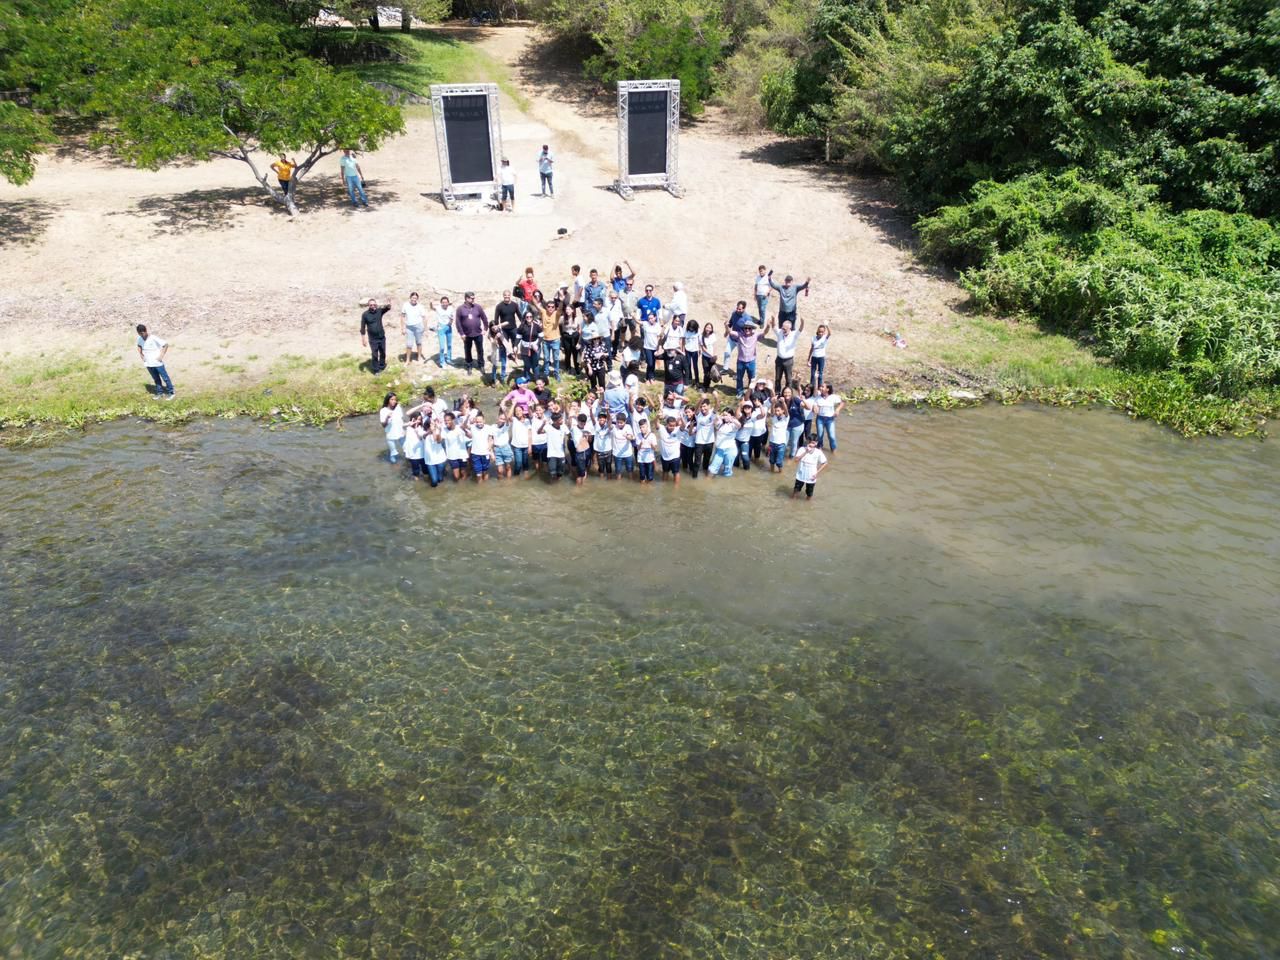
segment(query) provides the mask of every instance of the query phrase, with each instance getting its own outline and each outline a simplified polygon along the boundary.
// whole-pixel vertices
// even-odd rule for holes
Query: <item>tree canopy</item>
[[[62,111],[103,121],[97,138],[130,163],[153,169],[174,162],[224,157],[244,163],[264,190],[293,211],[293,198],[274,188],[273,179],[256,165],[254,152],[302,154],[295,177],[301,180],[322,157],[346,147],[369,151],[404,128],[400,111],[352,74],[333,70],[305,55],[305,41],[280,4],[280,15],[265,16],[266,0],[87,0],[33,24],[29,19],[21,47],[10,52],[10,75],[31,86],[34,106],[48,112]]]

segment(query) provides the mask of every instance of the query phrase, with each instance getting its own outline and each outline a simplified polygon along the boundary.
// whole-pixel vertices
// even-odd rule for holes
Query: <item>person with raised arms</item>
[[[669,475],[672,479],[674,485],[678,485],[680,477],[681,453],[680,425],[677,416],[670,416],[659,426],[658,433],[659,450],[662,463],[662,476],[664,483]]]
[[[549,422],[544,422],[534,437],[535,442],[541,437],[544,441],[548,471],[548,476],[551,481],[557,481],[564,473],[565,448],[566,435],[567,431],[563,424],[563,416],[559,413],[555,413],[551,417]]]
[[[532,429],[528,405],[514,405],[514,409],[510,411],[511,441],[513,456],[512,472],[516,478],[524,474],[528,477],[532,476],[531,461]]]
[[[707,472],[711,476],[721,475],[726,478],[731,477],[733,472],[733,464],[738,452],[736,437],[741,425],[732,407],[726,407],[721,415],[715,420],[715,450]]]
[[[831,328],[825,324],[820,324],[811,340],[809,357],[810,381],[822,387],[825,370],[827,347],[831,338]]]
[[[651,483],[654,478],[654,466],[656,455],[657,437],[650,429],[648,419],[641,419],[635,422],[638,477],[640,483]]]
[[[468,438],[463,425],[459,424],[457,415],[452,411],[447,411],[444,416],[443,440],[449,468],[455,482],[463,480],[469,455],[468,448]]]
[[[387,394],[379,414],[379,421],[384,430],[384,435],[389,451],[389,463],[396,464],[399,453],[399,445],[405,436],[405,424],[404,411],[399,405],[398,396],[393,392]]]
[[[794,326],[797,320],[798,296],[802,291],[807,295],[810,288],[810,278],[806,278],[803,284],[795,285],[793,276],[789,274],[785,276],[784,282],[781,286],[772,280],[773,271],[769,270],[768,275],[770,287],[779,293],[778,323],[779,329],[785,321],[790,320]]]

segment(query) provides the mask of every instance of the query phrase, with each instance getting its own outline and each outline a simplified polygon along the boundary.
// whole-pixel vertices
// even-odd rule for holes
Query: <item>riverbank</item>
[[[11,446],[89,423],[135,415],[172,423],[196,416],[245,416],[314,423],[376,409],[387,389],[403,389],[406,374],[395,364],[379,379],[360,369],[359,307],[370,295],[399,304],[415,289],[426,299],[473,289],[490,309],[503,288],[531,264],[545,288],[564,282],[573,263],[607,272],[625,257],[661,294],[682,280],[691,292],[691,316],[721,325],[738,298],[750,300],[755,264],[762,262],[814,282],[799,308],[808,333],[824,322],[833,329],[827,376],[845,397],[947,406],[992,399],[1103,404],[1160,421],[1184,433],[1256,432],[1266,416],[1280,409],[1280,391],[1261,392],[1239,402],[1197,397],[1173,383],[1130,377],[1072,341],[1012,320],[975,315],[952,274],[917,260],[911,228],[883,181],[847,176],[816,161],[801,142],[738,134],[715,109],[680,132],[682,200],[651,191],[626,204],[607,189],[615,174],[616,124],[608,102],[547,54],[532,28],[422,30],[447,42],[416,43],[420,60],[378,76],[419,93],[426,82],[492,80],[500,83],[503,143],[521,178],[516,212],[449,213],[439,203],[433,124],[427,107],[407,107],[406,134],[362,159],[373,210],[351,210],[329,157],[297,191],[302,214],[291,219],[248,180],[239,164],[219,161],[151,172],[126,168],[72,136],[25,187],[0,186],[0,443]],[[180,393],[172,404],[153,400],[132,343],[140,320],[171,343],[168,365]],[[557,155],[557,197],[537,196],[533,162],[543,142]],[[397,313],[392,311],[389,346],[399,354]],[[774,350],[764,347],[759,367],[770,376]]]
[[[0,364],[0,447],[17,447],[50,442],[92,425],[136,417],[171,426],[204,417],[248,417],[273,425],[317,425],[375,412],[388,391],[416,397],[428,384],[446,397],[469,391],[484,403],[495,403],[504,390],[459,369],[394,362],[377,378],[368,374],[356,355],[343,354],[323,360],[288,354],[266,364],[252,356],[253,370],[215,354],[193,383],[174,371],[178,395],[171,403],[150,392],[150,381],[140,363],[125,365],[110,356],[85,352],[37,363],[7,361]],[[1256,396],[1237,401],[1209,401],[1190,392],[1174,393],[1164,378],[1145,380],[1102,368],[1051,381],[1058,368],[1024,369],[962,387],[907,380],[842,390],[849,407],[868,402],[946,409],[989,403],[1037,403],[1067,407],[1100,406],[1159,422],[1187,436],[1230,433],[1238,436],[1263,435],[1268,417],[1279,407],[1276,396]],[[587,391],[586,381],[567,377],[562,390],[573,398]],[[733,395],[727,384],[714,391],[727,402]],[[653,402],[661,399],[659,386],[644,390]]]

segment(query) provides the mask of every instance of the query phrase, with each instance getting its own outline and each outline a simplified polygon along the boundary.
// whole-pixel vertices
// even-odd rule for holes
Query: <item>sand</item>
[[[434,129],[427,108],[409,107],[406,134],[361,159],[372,209],[351,209],[333,156],[323,161],[299,187],[300,216],[291,218],[260,191],[242,164],[226,160],[148,171],[128,168],[75,142],[42,161],[36,178],[23,188],[0,183],[0,355],[9,361],[80,353],[134,365],[133,324],[144,322],[172,343],[168,367],[189,387],[230,375],[252,377],[284,354],[314,357],[363,354],[358,333],[360,305],[369,296],[401,303],[413,289],[427,298],[474,289],[488,306],[531,265],[545,289],[568,279],[571,263],[606,272],[625,259],[662,293],[679,279],[689,289],[692,317],[721,325],[739,298],[751,302],[751,282],[759,262],[813,282],[799,309],[810,331],[821,321],[834,327],[828,377],[846,385],[874,386],[929,376],[931,344],[957,323],[963,293],[948,278],[915,260],[908,227],[882,182],[851,177],[813,161],[805,146],[769,136],[742,136],[714,111],[682,128],[679,144],[682,199],[651,189],[627,203],[608,188],[616,176],[617,125],[608,93],[594,96],[570,74],[548,69],[533,27],[513,26],[472,32],[495,58],[509,64],[528,109],[503,94],[500,108],[504,151],[518,171],[516,211],[451,212],[442,207]],[[539,198],[535,160],[543,142],[556,153],[556,198]],[[903,332],[910,348],[898,351],[880,332],[887,327]],[[763,348],[760,370],[772,376],[772,349]]]

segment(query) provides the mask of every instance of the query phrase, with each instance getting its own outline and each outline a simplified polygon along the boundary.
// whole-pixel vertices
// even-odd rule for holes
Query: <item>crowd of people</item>
[[[789,384],[776,393],[765,379],[757,379],[741,397],[717,410],[712,396],[705,394],[695,399],[673,389],[666,390],[662,405],[654,410],[633,376],[629,385],[616,370],[607,376],[604,391],[589,390],[580,400],[553,393],[546,376],[519,377],[489,415],[466,393],[449,404],[428,386],[419,401],[406,408],[394,392],[387,395],[379,414],[392,464],[405,457],[412,477],[425,479],[433,488],[446,481],[544,477],[553,483],[568,475],[580,486],[592,475],[605,480],[629,479],[644,484],[660,478],[678,485],[682,474],[731,477],[735,469],[767,468],[780,474],[788,457],[795,467],[794,497],[812,498],[817,479],[829,463],[823,444],[836,451],[836,419],[844,402],[828,383],[801,391]]]
[[[468,290],[456,306],[447,295],[426,303],[414,291],[399,309],[400,328],[406,347],[405,362],[427,362],[429,336],[434,334],[436,362],[441,368],[460,364],[503,384],[516,375],[560,381],[565,373],[586,378],[594,389],[605,390],[607,377],[614,371],[646,383],[661,379],[667,389],[682,393],[692,385],[705,391],[732,375],[739,399],[756,379],[758,345],[774,332],[774,393],[793,383],[805,323],[798,315],[798,299],[809,292],[810,280],[798,283],[788,274],[780,284],[763,264],[752,279],[756,312],[742,299],[722,324],[694,320],[685,285],[676,281],[664,303],[653,284],[637,285],[635,271],[626,260],[614,267],[606,282],[594,268],[584,278],[579,265],[547,296],[529,266],[489,311],[477,301],[475,293]],[[386,316],[393,306],[370,298],[361,317],[360,332],[375,374],[386,368]],[[823,323],[807,338],[809,381],[815,389],[824,384],[831,327]],[[769,316],[770,299],[777,293],[777,314]],[[455,340],[459,342],[461,357],[455,359]]]

